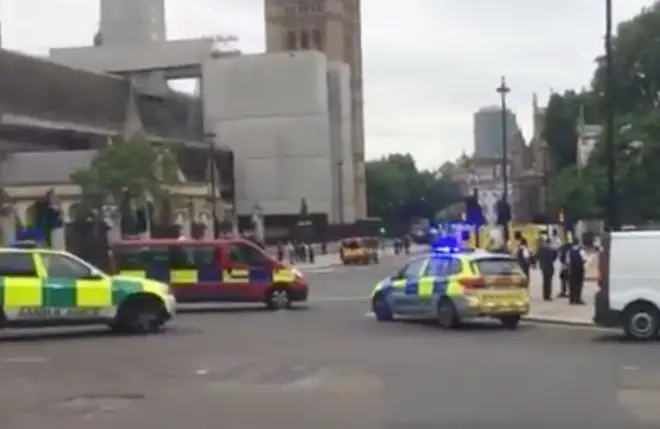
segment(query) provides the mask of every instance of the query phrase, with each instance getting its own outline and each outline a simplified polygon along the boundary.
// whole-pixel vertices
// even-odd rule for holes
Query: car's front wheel
[[[385,296],[383,293],[377,293],[372,300],[372,310],[375,316],[378,321],[393,321],[394,317],[393,313]]]
[[[287,309],[292,306],[292,302],[291,295],[289,291],[286,287],[282,286],[275,286],[268,291],[266,298],[266,305],[268,309],[273,310]]]
[[[506,330],[514,330],[518,328],[521,317],[519,316],[501,316],[500,321]]]

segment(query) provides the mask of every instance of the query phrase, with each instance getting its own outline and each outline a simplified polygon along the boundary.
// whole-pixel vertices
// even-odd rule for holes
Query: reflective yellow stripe
[[[145,270],[121,270],[119,273],[120,276],[132,277],[135,278],[144,279],[148,276]]]
[[[232,270],[223,270],[222,277],[222,282],[230,284],[242,284],[249,283],[249,270],[240,270],[234,269]]]
[[[195,285],[198,281],[198,270],[181,269],[183,270],[170,270],[170,283],[178,285],[183,284]]]
[[[460,282],[458,280],[458,276],[451,276],[448,280],[446,291],[446,296],[450,297],[454,297],[463,295],[464,289]]]
[[[392,283],[393,288],[398,289],[405,289],[407,282],[407,280],[405,279],[397,279],[399,280],[394,280]]]
[[[37,278],[4,277],[4,304],[6,308],[27,307],[39,307],[43,305],[43,290],[42,281]]]
[[[292,270],[288,269],[280,269],[273,272],[273,282],[276,283],[291,283],[295,281],[295,276]]]
[[[112,306],[112,283],[108,278],[103,280],[77,280],[75,285],[76,301],[76,305],[79,307],[91,307],[95,308],[102,307],[108,307]]]
[[[426,298],[433,296],[434,286],[434,277],[427,276],[419,278],[418,284],[418,288],[417,292],[418,296]]]

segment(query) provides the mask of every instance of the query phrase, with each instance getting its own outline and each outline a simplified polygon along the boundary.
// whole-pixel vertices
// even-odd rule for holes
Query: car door
[[[59,316],[64,319],[91,319],[109,316],[113,309],[113,302],[112,287],[110,278],[95,270],[89,265],[81,260],[70,255],[58,253],[41,253],[38,257],[43,267],[44,275],[44,295],[45,301],[44,306],[52,310],[53,317]]]
[[[21,320],[37,321],[41,319],[41,309],[43,305],[43,290],[33,254],[29,252],[0,252],[0,308],[2,308],[9,323]]]
[[[428,258],[424,257],[409,262],[395,277],[392,281],[393,290],[391,295],[392,301],[391,305],[395,312],[403,314],[416,313],[418,305],[417,290],[419,282],[419,277],[428,262]]]
[[[247,302],[264,300],[267,289],[272,285],[272,267],[267,257],[260,251],[256,248],[246,243],[240,242],[230,242],[226,247],[226,251],[223,255],[222,268],[222,283],[227,296],[232,300]]]
[[[434,257],[430,259],[420,280],[425,283],[424,288],[428,290],[420,295],[420,305],[425,312],[435,314],[439,297],[443,296],[449,282],[450,276],[460,273],[461,267],[460,261],[454,257],[450,256],[444,257]]]

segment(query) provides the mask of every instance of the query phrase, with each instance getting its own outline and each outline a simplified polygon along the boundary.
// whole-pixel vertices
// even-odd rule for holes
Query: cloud
[[[512,90],[508,100],[527,136],[531,134],[531,102],[533,93],[538,92],[541,100],[546,99],[552,89],[578,88],[588,84],[594,67],[593,59],[602,52],[602,35],[604,31],[604,5],[602,0],[556,0],[552,2],[475,0],[466,1],[446,0],[365,0],[363,4],[363,34],[367,155],[373,157],[396,151],[411,151],[422,167],[434,167],[473,148],[472,113],[480,107],[499,103],[495,90],[501,75],[506,75]],[[4,46],[36,54],[45,54],[51,46],[89,45],[97,29],[99,2],[92,0],[4,0],[0,5]],[[231,33],[240,37],[240,47],[247,52],[259,52],[264,50],[263,0],[168,0],[168,32],[171,39]],[[629,19],[652,0],[615,1],[615,19]]]

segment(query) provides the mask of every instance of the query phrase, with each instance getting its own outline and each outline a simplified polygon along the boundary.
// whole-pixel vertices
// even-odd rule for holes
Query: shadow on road
[[[592,343],[599,344],[614,344],[618,343],[625,344],[644,344],[648,342],[642,341],[632,339],[627,337],[623,334],[618,332],[607,332],[594,336],[591,340]],[[656,341],[650,341],[648,345],[660,343],[657,339]]]

